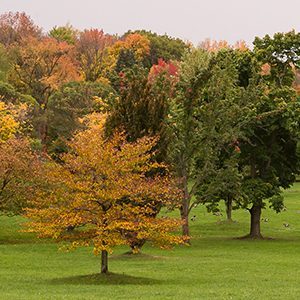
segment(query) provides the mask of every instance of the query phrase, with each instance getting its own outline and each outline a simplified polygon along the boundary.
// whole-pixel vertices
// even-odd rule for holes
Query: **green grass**
[[[118,248],[109,259],[109,265],[112,275],[102,276],[98,274],[100,267],[100,258],[92,255],[91,249],[79,249],[74,252],[66,253],[57,250],[57,245],[45,240],[36,240],[31,234],[18,232],[22,218],[16,218],[0,217],[0,299],[131,299],[300,299],[300,183],[296,183],[293,188],[285,193],[287,210],[279,215],[268,209],[263,211],[263,217],[268,218],[269,222],[262,222],[262,235],[274,238],[260,241],[241,240],[235,239],[248,233],[249,213],[243,210],[235,211],[232,215],[236,222],[229,224],[224,221],[224,217],[217,217],[207,213],[203,207],[197,208],[192,214],[198,216],[191,226],[193,238],[191,247],[178,247],[170,251],[163,251],[146,246],[143,250],[143,254],[135,256],[123,254],[128,248]],[[287,228],[283,226],[285,222],[291,225]]]

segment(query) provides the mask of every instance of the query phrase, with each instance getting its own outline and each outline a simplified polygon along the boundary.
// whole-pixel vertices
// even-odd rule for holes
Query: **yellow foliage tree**
[[[0,101],[0,143],[2,143],[7,140],[13,137],[17,131],[19,126],[19,122],[15,120],[14,115],[12,111],[8,109],[8,107],[4,102]]]
[[[177,230],[180,224],[179,220],[165,217],[153,218],[153,214],[159,201],[163,205],[176,205],[179,194],[168,176],[158,176],[150,178],[147,174],[162,165],[152,162],[152,149],[156,142],[154,138],[142,138],[133,143],[127,143],[125,133],[117,132],[109,139],[104,138],[104,118],[94,114],[89,120],[88,129],[77,134],[69,144],[70,151],[62,157],[63,165],[51,164],[46,172],[46,181],[51,185],[51,191],[41,191],[33,203],[34,207],[26,210],[26,216],[31,220],[27,225],[29,231],[38,233],[40,237],[50,237],[58,241],[69,241],[71,249],[81,246],[93,246],[95,255],[101,253],[102,258],[101,273],[108,273],[108,253],[117,245],[130,245],[130,237],[147,240],[163,248],[169,247],[173,244],[180,244],[184,242],[184,238],[172,233]]]
[[[32,180],[37,169],[37,165],[38,161],[33,154],[28,139],[22,136],[22,126],[23,120],[26,110],[26,105],[21,105],[17,106],[11,105],[7,105],[0,101],[0,212],[7,214],[17,214],[21,212],[23,207],[25,207],[32,192]]]
[[[143,60],[150,52],[150,41],[147,37],[137,33],[132,33],[127,35],[123,40],[118,40],[115,44],[108,48],[107,55],[106,60],[105,58],[106,71],[109,72],[114,69],[117,63],[120,53],[125,50],[131,51],[134,55],[135,60],[139,62]]]

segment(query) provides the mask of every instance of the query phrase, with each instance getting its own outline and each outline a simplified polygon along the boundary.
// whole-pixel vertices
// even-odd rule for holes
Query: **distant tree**
[[[137,33],[131,33],[133,34],[129,34],[126,36],[121,40],[116,43],[115,47],[116,51],[123,49],[132,50],[135,56],[136,60],[142,61],[147,54],[148,56],[150,49],[150,42],[148,38],[144,36]]]
[[[49,33],[49,36],[53,38],[54,38],[60,42],[66,42],[69,44],[73,45],[76,43],[79,33],[74,27],[69,24],[68,24],[64,26],[56,26],[51,29]]]
[[[107,64],[106,71],[109,74],[116,72],[117,74],[124,69],[130,67],[134,65],[142,65],[143,60],[146,58],[149,53],[150,49],[150,43],[147,37],[141,35],[136,33],[132,33],[134,34],[129,34],[120,39],[112,46],[108,50]]]
[[[3,45],[7,46],[11,45],[15,43],[19,43],[24,40],[30,37],[40,38],[42,36],[42,32],[40,28],[34,24],[31,18],[23,12],[17,12],[15,13],[11,12],[0,15],[0,41]]]
[[[48,150],[51,155],[58,158],[58,155],[63,152],[67,151],[66,142],[71,138],[75,131],[84,128],[84,124],[80,121],[84,116],[93,112],[103,112],[111,107],[112,100],[115,96],[115,91],[107,84],[99,82],[86,82],[70,82],[60,87],[49,99],[48,118],[49,129]]]
[[[0,101],[0,142],[4,142],[14,137],[17,132],[20,125],[19,123],[16,119],[17,112],[14,106],[9,105],[11,106],[6,105],[3,101]]]
[[[199,48],[203,49],[210,52],[217,52],[222,49],[230,49],[231,47],[229,43],[225,40],[221,40],[217,41],[218,40],[212,40],[208,38],[207,38],[199,44]]]
[[[30,144],[27,138],[21,134],[23,124],[26,113],[26,105],[21,105],[17,106],[13,105],[6,105],[4,102],[0,101],[0,181],[0,214],[18,214],[22,212],[22,208],[26,206],[32,191],[32,187],[35,169],[37,161],[31,150]]]
[[[156,208],[152,206],[152,202],[148,201],[144,204],[147,199],[158,201],[163,205],[176,205],[177,192],[171,188],[170,180],[167,176],[147,178],[146,173],[159,166],[151,161],[151,150],[155,144],[155,138],[142,138],[133,143],[127,143],[125,134],[117,132],[109,139],[104,139],[103,118],[93,115],[88,129],[77,134],[69,144],[72,151],[62,157],[64,163],[52,165],[46,175],[52,187],[50,192],[41,192],[39,197],[34,201],[35,208],[27,209],[26,216],[32,220],[28,225],[29,231],[36,232],[42,237],[50,237],[56,240],[69,242],[72,249],[81,246],[94,246],[94,254],[101,253],[101,273],[108,273],[108,253],[117,245],[129,245],[131,240],[125,237],[137,232],[139,239],[146,239],[163,248],[168,247],[173,244],[183,243],[183,239],[171,233],[179,226],[179,220],[168,218],[155,218],[149,217]],[[71,231],[65,230],[70,226],[75,229]]]
[[[124,70],[130,68],[131,68],[138,63],[135,57],[133,50],[129,49],[121,49],[116,63],[115,70],[117,73],[118,74]]]
[[[135,32],[130,31],[125,34],[125,36],[129,34],[136,33],[144,36],[148,38],[150,42],[150,50],[148,56],[144,60],[144,65],[147,67],[158,64],[159,59],[163,60],[167,62],[172,61],[180,61],[184,53],[190,46],[179,38],[173,38],[167,35],[159,35],[150,31],[140,30],[133,31]]]
[[[1,43],[0,46],[0,81],[4,82],[7,81],[7,75],[9,71],[11,66],[9,57],[7,51],[3,45]]]
[[[77,53],[77,59],[79,63],[82,74],[83,73],[85,81],[94,81],[98,80],[102,76],[104,76],[104,72],[106,67],[107,62],[106,61],[108,53],[108,48],[114,44],[115,40],[113,36],[104,33],[103,30],[93,29],[86,30],[80,33],[77,41],[75,45]]]
[[[9,81],[21,93],[30,95],[36,100],[35,115],[33,122],[36,135],[42,142],[45,146],[47,139],[48,131],[47,116],[48,102],[51,95],[64,83],[78,79],[80,79],[73,60],[70,54],[73,47],[64,42],[59,42],[52,38],[37,39],[29,38],[26,44],[12,48],[12,55],[14,58],[12,71],[10,72]]]
[[[169,100],[178,78],[177,68],[176,65],[161,62],[161,65],[153,66],[149,74],[147,69],[137,66],[120,73],[119,82],[119,95],[112,104],[111,112],[106,123],[108,133],[112,132],[117,128],[121,128],[125,130],[129,141],[133,141],[147,135],[160,137],[157,146],[157,159],[163,162],[166,158],[166,152],[168,140],[166,132],[166,124],[165,122],[169,107]]]
[[[35,99],[32,96],[23,94],[17,91],[15,87],[10,84],[9,83],[0,81],[0,100],[7,104],[14,104],[27,103],[31,108],[31,109],[37,104]]]
[[[250,49],[249,48],[244,40],[239,40],[232,45],[231,45],[225,40],[212,40],[208,38],[207,38],[199,44],[199,46],[200,48],[210,52],[218,52],[219,50],[226,49],[230,49],[242,51],[246,51]]]
[[[3,142],[0,143],[0,162],[1,160],[0,169],[0,214],[14,215],[15,214],[21,214],[23,208],[28,206],[28,202],[33,191],[35,170],[37,162],[38,162],[32,151],[29,141],[25,138],[11,138]]]

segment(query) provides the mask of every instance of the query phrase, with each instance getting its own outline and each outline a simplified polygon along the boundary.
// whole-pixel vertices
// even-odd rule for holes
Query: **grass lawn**
[[[197,216],[191,227],[193,238],[191,247],[178,247],[170,251],[164,251],[147,246],[143,248],[143,254],[135,256],[123,254],[128,248],[118,248],[109,259],[109,268],[112,274],[106,277],[97,275],[100,269],[100,257],[94,257],[90,249],[81,249],[66,254],[57,250],[57,245],[45,240],[36,240],[32,235],[19,232],[20,224],[23,220],[19,217],[0,217],[0,299],[140,299],[300,299],[300,183],[296,183],[294,187],[285,193],[287,211],[277,214],[268,209],[263,211],[263,218],[269,218],[269,222],[262,222],[262,234],[273,239],[254,241],[234,239],[248,233],[249,221],[249,213],[243,210],[235,211],[232,216],[236,222],[229,224],[223,221],[225,217],[217,217],[207,213],[203,207],[198,208],[191,214]],[[290,227],[284,227],[282,223],[288,223]]]

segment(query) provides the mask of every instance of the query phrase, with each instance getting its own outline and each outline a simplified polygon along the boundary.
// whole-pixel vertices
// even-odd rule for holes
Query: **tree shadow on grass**
[[[81,275],[61,278],[56,278],[47,282],[53,285],[64,285],[68,284],[73,285],[148,285],[163,284],[165,280],[160,280],[156,279],[141,277],[137,277],[129,275],[113,273],[103,274],[98,273],[98,274]]]
[[[166,258],[167,257],[151,255],[143,253],[138,253],[134,254],[131,252],[127,252],[122,254],[117,255],[113,255],[109,258],[112,260],[143,260],[141,261],[150,260],[162,260]]]

